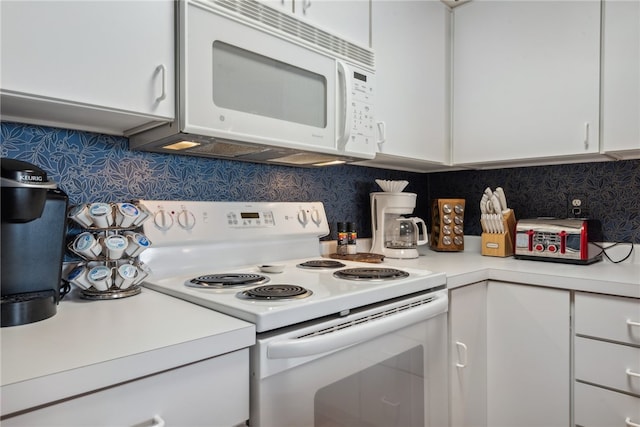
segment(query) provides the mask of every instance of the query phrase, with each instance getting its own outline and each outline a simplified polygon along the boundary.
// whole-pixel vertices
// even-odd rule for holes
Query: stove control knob
[[[307,225],[309,221],[307,213],[304,209],[301,209],[298,213],[298,221],[304,226],[306,226]]]
[[[172,227],[174,222],[173,217],[171,213],[162,209],[154,213],[154,223],[158,229],[165,231],[168,230]]]
[[[321,224],[322,220],[319,212],[317,209],[313,209],[311,212],[311,219],[315,224],[319,226]]]
[[[544,251],[546,246],[541,243],[538,243],[534,245],[534,247],[535,251],[540,252]]]
[[[177,218],[179,224],[183,229],[187,230],[191,230],[196,224],[196,220],[194,214],[185,209],[178,213]]]

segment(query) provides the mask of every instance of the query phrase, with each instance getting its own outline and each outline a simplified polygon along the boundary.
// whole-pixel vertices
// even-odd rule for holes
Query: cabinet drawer
[[[575,337],[575,374],[577,379],[635,394],[640,396],[640,348],[606,342],[585,338]]]
[[[640,299],[576,293],[575,300],[575,329],[577,334],[596,337],[636,345],[640,345]]]
[[[249,371],[248,350],[244,349],[146,377],[64,401],[2,420],[2,427],[17,426],[138,426],[159,424],[159,420],[152,422],[154,416],[158,416],[169,426],[202,426],[206,425],[225,426],[239,425],[249,418]]]
[[[633,397],[625,394],[619,393],[580,383],[576,383],[575,388],[575,425],[583,427],[623,426],[630,425],[625,423],[627,419],[632,423],[640,424],[640,398]]]

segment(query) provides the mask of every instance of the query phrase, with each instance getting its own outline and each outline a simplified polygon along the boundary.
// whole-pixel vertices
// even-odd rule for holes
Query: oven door
[[[403,426],[443,426],[448,424],[447,347],[447,294],[444,290],[371,307],[318,323],[259,335],[257,345],[252,349],[251,412],[250,425],[263,427],[306,426],[382,427]]]

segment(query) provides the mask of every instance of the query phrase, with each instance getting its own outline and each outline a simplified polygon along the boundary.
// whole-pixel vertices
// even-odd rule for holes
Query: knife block
[[[516,221],[514,212],[511,208],[508,213],[504,214],[502,221],[505,232],[501,233],[482,233],[481,238],[481,254],[486,256],[507,257],[514,255],[514,245]]]

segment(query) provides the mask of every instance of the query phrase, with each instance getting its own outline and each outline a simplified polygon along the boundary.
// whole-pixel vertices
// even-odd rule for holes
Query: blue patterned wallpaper
[[[415,213],[429,222],[429,205],[432,198],[443,197],[466,198],[465,234],[480,235],[478,202],[484,188],[502,186],[518,218],[541,216],[566,216],[568,194],[586,195],[590,216],[602,220],[606,241],[640,242],[640,160],[505,169],[482,171],[463,171],[428,174],[420,174],[348,165],[312,169],[129,151],[127,138],[69,130],[2,122],[0,156],[20,159],[41,166],[69,196],[71,204],[93,201],[122,201],[136,198],[235,201],[301,201],[318,200],[324,203],[331,228],[329,239],[335,239],[335,222],[340,221],[356,221],[360,237],[371,237],[369,192],[380,191],[374,179],[405,179],[410,182],[405,191],[418,193],[418,205]]]
[[[425,175],[346,165],[313,169],[141,152],[128,150],[128,140],[122,137],[5,122],[1,122],[1,140],[0,157],[16,158],[39,166],[67,193],[71,204],[95,201],[116,202],[139,198],[169,200],[258,201],[320,201],[324,203],[331,229],[330,239],[336,239],[335,225],[337,221],[355,221],[361,236],[371,236],[369,192],[380,191],[374,179],[408,179],[410,183],[405,191],[427,194],[427,180]]]
[[[479,203],[483,190],[487,187],[494,189],[500,185],[505,191],[509,207],[513,208],[517,219],[532,218],[541,216],[566,217],[568,213],[568,197],[577,195],[586,201],[587,215],[602,222],[604,240],[611,242],[629,242],[640,243],[640,160],[629,160],[592,163],[586,163],[477,171],[462,171],[430,174],[428,199],[462,194],[466,199],[465,234],[481,234],[479,221],[480,215]]]

